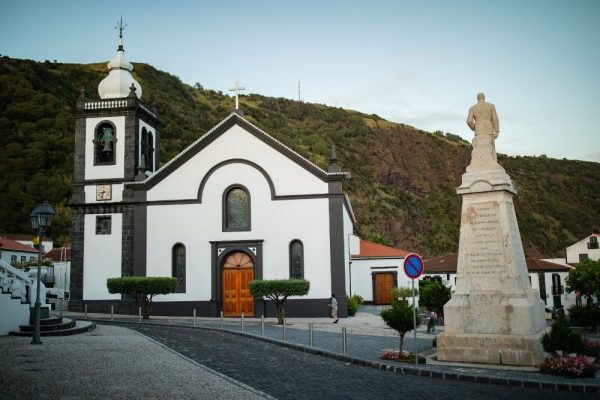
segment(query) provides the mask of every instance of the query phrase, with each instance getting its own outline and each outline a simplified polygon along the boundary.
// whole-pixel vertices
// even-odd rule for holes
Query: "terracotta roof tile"
[[[22,244],[13,240],[5,238],[0,238],[0,247],[5,250],[17,251],[22,252],[37,253],[38,249],[28,246]]]
[[[376,243],[360,239],[360,254],[353,254],[351,258],[373,258],[384,257],[391,258],[393,257],[398,258],[402,258],[411,253],[410,252]]]
[[[56,262],[66,261],[70,261],[71,259],[71,247],[69,246],[65,246],[67,247],[54,248],[50,251],[46,253],[45,257],[50,259]]]

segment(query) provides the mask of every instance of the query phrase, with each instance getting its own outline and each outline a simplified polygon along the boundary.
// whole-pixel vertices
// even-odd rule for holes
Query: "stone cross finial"
[[[231,90],[228,91],[235,91],[235,109],[238,110],[239,108],[239,92],[243,90],[245,90],[245,88],[240,86],[238,81],[236,81],[235,86],[229,89]]]

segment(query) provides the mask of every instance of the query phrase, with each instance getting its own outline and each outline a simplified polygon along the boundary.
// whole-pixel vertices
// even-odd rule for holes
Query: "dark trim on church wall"
[[[347,297],[345,285],[345,245],[343,215],[343,195],[329,198],[330,259],[331,281],[331,290],[336,296],[338,303],[338,315],[341,317],[347,317]]]
[[[211,175],[216,171],[222,167],[232,164],[244,164],[254,168],[260,172],[264,177],[268,184],[270,189],[272,200],[276,195],[274,185],[272,180],[267,172],[263,168],[251,161],[243,159],[231,159],[219,163],[213,166],[204,176],[199,187],[198,191],[197,202],[202,203],[202,195],[206,184]]]
[[[80,210],[74,209],[72,212],[71,239],[72,250],[71,257],[70,282],[70,293],[69,310],[79,311],[81,309],[83,296],[83,270],[84,248],[84,213]]]
[[[134,262],[133,267],[133,275],[140,276],[146,276],[147,250],[147,207],[144,205],[138,205],[134,207],[134,220],[133,233],[134,237],[133,246],[133,258]]]
[[[196,311],[196,315],[200,317],[217,317],[221,314],[214,315],[214,303],[211,301],[183,301],[163,302],[153,301],[152,316],[193,316],[194,308]],[[285,304],[285,313],[287,318],[301,318],[330,317],[329,299],[288,299]],[[89,313],[109,313],[112,305],[116,314],[133,315],[138,316],[138,307],[135,302],[129,299],[121,300],[87,300],[81,303],[81,309],[85,303]],[[270,318],[276,318],[275,307],[271,300],[256,299],[254,317],[264,316]],[[238,319],[241,317],[230,317],[227,319]],[[337,314],[341,317],[340,313]]]
[[[134,207],[130,205],[123,208],[122,218],[121,255],[121,276],[130,276],[134,275],[133,271],[134,267],[134,257],[133,253],[134,249]]]
[[[241,241],[211,241],[211,299],[210,301],[212,305],[209,316],[215,317],[219,316],[223,306],[222,279],[222,265],[226,257],[232,253],[240,251],[245,253],[252,258],[254,266],[254,279],[263,279],[263,257],[262,248],[263,240],[245,240]],[[255,298],[254,310],[256,314],[260,305]],[[249,249],[256,248],[256,254]],[[219,255],[218,249],[224,249]]]

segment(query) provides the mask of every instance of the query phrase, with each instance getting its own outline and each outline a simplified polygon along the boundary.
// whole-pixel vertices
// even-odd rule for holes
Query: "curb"
[[[114,325],[152,326],[159,327],[165,326],[192,329],[202,329],[212,331],[223,332],[248,337],[304,352],[358,365],[395,373],[447,380],[521,387],[545,389],[560,391],[569,391],[583,393],[600,393],[600,384],[594,384],[563,383],[526,379],[502,378],[463,373],[437,371],[423,368],[410,364],[399,366],[386,363],[367,360],[321,349],[314,348],[303,345],[244,332],[212,327],[205,327],[174,324],[167,325],[159,323],[147,322],[142,323],[126,321],[108,321],[100,319],[81,319],[88,321],[93,321],[99,324]]]

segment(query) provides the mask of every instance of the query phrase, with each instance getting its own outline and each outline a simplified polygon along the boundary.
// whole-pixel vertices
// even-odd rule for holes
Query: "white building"
[[[25,245],[30,247],[34,247],[34,241],[37,237],[37,235],[27,234],[12,234],[6,233],[8,234],[2,234],[2,237],[13,240],[17,242]],[[46,252],[53,250],[53,240],[44,236],[42,239],[43,251]]]
[[[596,261],[600,259],[600,248],[599,243],[600,237],[600,233],[594,233],[566,248],[566,263],[573,264],[579,263],[588,259]]]
[[[121,41],[116,57],[108,64],[110,73],[99,85],[100,100],[90,100],[83,96],[77,101],[74,188],[71,202],[73,222],[70,308],[79,309],[85,303],[90,311],[107,312],[112,304],[122,311],[132,306],[131,301],[109,293],[106,286],[107,278],[132,275],[147,276],[172,276],[178,279],[177,293],[154,297],[153,314],[192,315],[193,308],[202,316],[218,316],[222,310],[226,316],[274,314],[271,302],[253,298],[247,288],[251,279],[275,279],[304,278],[311,282],[308,296],[288,299],[285,312],[291,316],[327,316],[330,294],[335,293],[339,303],[340,316],[346,316],[346,295],[349,291],[349,245],[346,239],[353,230],[354,217],[348,197],[342,192],[342,184],[350,175],[340,170],[333,150],[327,172],[275,139],[235,111],[159,169],[160,127],[157,115],[140,101],[141,88],[131,75],[132,66],[125,58]]]
[[[15,265],[21,263],[27,263],[33,261],[37,261],[38,257],[38,250],[32,247],[4,237],[0,237],[0,259],[10,264]]]
[[[350,235],[351,265],[350,272],[351,280],[350,285],[352,294],[358,294],[369,304],[390,304],[392,300],[392,289],[399,287],[410,287],[411,283],[409,278],[405,274],[403,268],[404,257],[411,252],[360,239],[358,236]]]

